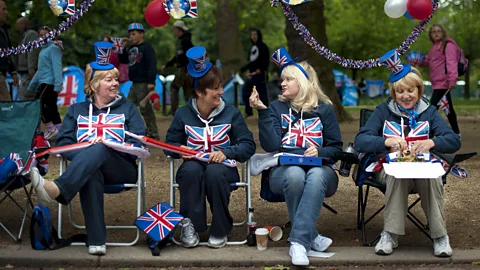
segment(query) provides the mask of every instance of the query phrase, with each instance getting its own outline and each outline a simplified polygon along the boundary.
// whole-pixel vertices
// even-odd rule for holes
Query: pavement
[[[9,268],[28,267],[80,267],[84,268],[103,267],[117,267],[121,268],[130,267],[243,267],[273,266],[277,265],[290,266],[291,262],[288,252],[288,247],[272,247],[265,251],[258,251],[255,247],[243,246],[230,246],[219,249],[213,249],[206,247],[199,247],[192,249],[186,249],[182,247],[170,245],[163,249],[159,257],[154,257],[146,246],[141,244],[131,247],[108,247],[106,256],[97,256],[89,255],[85,246],[72,246],[53,251],[41,251],[33,250],[30,245],[20,244],[12,244],[10,245],[0,245],[0,267],[5,266]],[[374,254],[374,247],[332,247],[327,251],[336,253],[328,259],[318,258],[310,258],[310,266],[328,266],[353,265],[357,266],[380,265],[388,266],[399,265],[431,265],[457,264],[478,265],[480,261],[480,249],[464,250],[454,249],[452,258],[438,258],[433,255],[433,248],[423,247],[398,247],[391,256],[381,256]]]

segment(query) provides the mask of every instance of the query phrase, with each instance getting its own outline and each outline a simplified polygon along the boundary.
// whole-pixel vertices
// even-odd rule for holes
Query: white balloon
[[[391,17],[392,18],[399,18],[403,16],[407,10],[407,4],[408,0],[387,0],[384,6],[384,10],[387,16]]]

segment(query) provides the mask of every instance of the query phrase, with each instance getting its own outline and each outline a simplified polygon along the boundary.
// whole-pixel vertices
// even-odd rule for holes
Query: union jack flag
[[[286,55],[282,55],[280,50],[276,50],[278,51],[275,51],[271,58],[272,60],[277,66],[282,67],[286,64],[287,58],[287,56]]]
[[[455,176],[461,179],[464,179],[468,177],[468,175],[465,169],[466,168],[464,168],[457,164],[454,164],[450,172]]]
[[[125,133],[124,135],[125,115],[123,114],[106,114],[102,113],[97,116],[92,116],[91,123],[91,129],[89,133],[89,122],[88,116],[79,115],[77,119],[77,142],[84,142],[94,138],[101,137],[104,139],[115,140],[120,142],[124,142]]]
[[[187,146],[192,148],[197,151],[201,151],[210,152],[219,151],[226,148],[226,147],[230,146],[230,138],[228,133],[231,129],[231,124],[222,124],[224,125],[219,125],[207,127],[197,127],[185,125],[185,131],[188,137],[187,142]]]
[[[160,241],[166,237],[175,227],[179,222],[183,220],[183,216],[178,213],[174,211],[173,207],[167,203],[163,202],[156,205],[141,215],[136,219],[135,224],[138,228],[145,232],[150,238],[156,241]]]
[[[98,51],[97,59],[97,63],[101,65],[105,65],[109,64],[109,61],[111,50],[110,50],[107,48],[105,48],[97,47]]]
[[[320,147],[323,145],[323,125],[319,117],[312,118],[308,119],[299,119],[296,123],[292,124],[290,131],[288,129],[291,124],[293,120],[289,114],[282,114],[282,130],[287,130],[287,132],[282,139],[282,146],[288,148],[293,148],[298,147],[307,148],[311,146]]]
[[[422,122],[417,122],[417,124],[415,128],[411,130],[406,138],[405,138],[407,142],[411,143],[412,142],[420,140],[428,140],[429,138],[429,122],[427,121],[420,121]]]
[[[124,48],[122,42],[122,38],[117,37],[113,37],[112,39],[113,45],[113,49],[115,53],[122,53]]]
[[[75,11],[75,0],[68,0],[68,3],[66,8],[62,14],[60,14],[60,16],[73,15],[74,15]]]
[[[210,155],[209,153],[199,152],[196,156],[197,159],[206,162],[208,162]],[[232,159],[226,159],[221,163],[224,164],[225,166],[232,167],[236,167],[236,161]]]
[[[62,91],[58,94],[57,99],[57,105],[60,106],[69,106],[75,103],[76,103],[78,88],[79,80],[78,80],[76,75],[68,75],[64,77],[62,88]]]
[[[403,132],[401,125],[393,121],[385,121],[384,123],[383,132],[383,138],[398,137],[396,136],[401,137]]]
[[[392,73],[397,74],[403,70],[403,65],[399,56],[398,53],[394,53],[387,58],[385,60],[383,63]]]
[[[444,111],[445,115],[448,115],[450,113],[450,109],[449,105],[446,95],[446,93],[439,102],[438,104],[443,111]]]

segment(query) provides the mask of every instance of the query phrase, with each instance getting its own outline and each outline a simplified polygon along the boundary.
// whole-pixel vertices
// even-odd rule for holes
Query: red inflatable
[[[432,4],[430,0],[408,0],[407,7],[408,13],[415,19],[420,20],[424,20],[428,18],[432,13],[433,9]]]
[[[164,8],[163,6],[164,2],[164,0],[155,0],[148,4],[148,5],[145,10],[144,16],[146,21],[150,26],[155,27],[160,27],[169,22],[170,16]]]

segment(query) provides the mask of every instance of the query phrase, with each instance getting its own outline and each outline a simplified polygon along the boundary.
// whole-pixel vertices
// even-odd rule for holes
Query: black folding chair
[[[378,189],[385,195],[386,186],[376,181],[373,173],[366,172],[365,170],[369,164],[379,160],[382,156],[371,153],[367,153],[358,159],[360,160],[356,165],[352,177],[358,189],[357,224],[357,229],[362,230],[362,242],[364,246],[371,246],[380,238],[380,234],[370,241],[367,240],[366,231],[366,225],[384,209],[384,205],[374,212],[370,217],[366,218],[365,213],[367,206],[369,192],[371,187]],[[442,177],[443,186],[446,184],[447,175],[449,174],[454,164],[457,164],[470,158],[476,155],[476,152],[462,154],[458,154],[453,156],[439,153],[433,151],[433,154],[439,158],[445,161],[449,164],[449,168]],[[425,236],[432,240],[428,231],[428,223],[424,223],[410,210],[421,201],[419,196],[408,208],[407,217]],[[369,117],[373,114],[373,110],[365,109],[360,110],[360,128],[365,125]],[[362,188],[366,186],[365,192]]]

